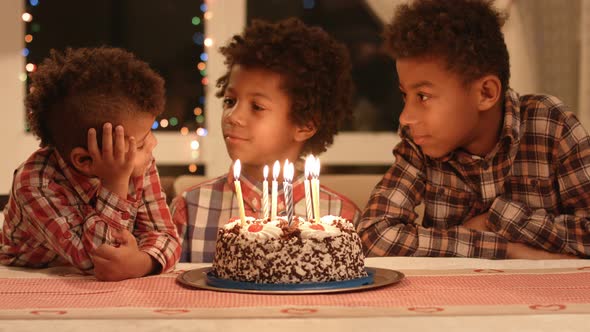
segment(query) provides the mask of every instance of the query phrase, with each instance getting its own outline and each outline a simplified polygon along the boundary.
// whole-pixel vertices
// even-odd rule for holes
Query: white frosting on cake
[[[213,268],[219,278],[264,283],[285,283],[318,282],[352,279],[365,276],[364,261],[360,239],[354,230],[354,226],[348,221],[336,216],[326,216],[317,221],[308,221],[296,216],[290,226],[283,216],[275,220],[255,220],[249,216],[243,226],[239,219],[228,223],[219,231]]]

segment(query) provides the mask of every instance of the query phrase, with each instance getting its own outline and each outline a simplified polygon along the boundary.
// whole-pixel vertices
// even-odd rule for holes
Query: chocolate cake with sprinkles
[[[231,221],[218,231],[215,255],[213,265],[213,272],[217,278],[258,283],[289,284],[311,282],[323,282],[349,280],[367,276],[364,266],[364,257],[360,239],[350,221],[334,216],[326,216],[317,221],[308,221],[296,216],[290,226],[284,217],[279,217],[275,220],[257,220],[247,216],[244,226],[239,219]]]

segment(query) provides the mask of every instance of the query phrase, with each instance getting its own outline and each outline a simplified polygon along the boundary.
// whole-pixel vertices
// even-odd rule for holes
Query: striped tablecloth
[[[400,283],[382,288],[360,292],[308,295],[270,295],[230,293],[185,288],[177,284],[175,280],[178,274],[186,270],[207,266],[202,264],[181,264],[175,273],[110,283],[96,281],[93,277],[81,275],[71,268],[60,268],[33,270],[0,267],[0,319],[126,319],[175,318],[219,318],[353,317],[504,315],[575,314],[590,314],[590,262],[583,260],[549,261],[495,261],[472,259],[438,258],[372,258],[367,260],[368,266],[400,270],[407,276]]]

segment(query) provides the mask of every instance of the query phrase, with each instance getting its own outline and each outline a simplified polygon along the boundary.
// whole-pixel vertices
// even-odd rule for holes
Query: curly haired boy
[[[242,166],[241,186],[247,215],[261,218],[263,167],[287,159],[294,162],[307,153],[320,154],[329,146],[344,119],[351,114],[352,81],[350,74],[350,61],[346,48],[337,42],[320,28],[305,26],[300,20],[292,18],[275,23],[255,21],[240,35],[236,35],[220,50],[225,59],[228,71],[217,81],[218,95],[223,101],[222,129],[228,153],[232,160],[240,159]],[[233,185],[232,172],[189,189],[173,201],[171,207],[173,218],[183,242],[181,261],[209,262],[213,259],[217,230],[239,213]],[[320,195],[322,214],[340,215],[355,222],[361,214],[358,209],[350,200],[323,186]],[[294,211],[296,215],[305,215],[304,175],[299,173],[293,181]],[[280,188],[279,194],[278,215],[285,214],[285,208]]]
[[[445,256],[542,259],[588,257],[590,252],[590,138],[575,116],[555,97],[544,95],[519,95],[509,87],[509,57],[501,28],[506,18],[493,8],[491,1],[475,0],[419,0],[399,6],[385,33],[386,43],[396,64],[405,104],[400,119],[400,135],[402,140],[394,149],[395,162],[374,189],[357,229],[369,255]],[[425,208],[422,224],[418,224],[415,209],[422,202]]]
[[[157,143],[150,129],[156,116],[163,112],[165,100],[164,80],[144,62],[139,60],[132,54],[118,48],[92,48],[68,49],[63,52],[52,51],[33,75],[26,103],[30,128],[41,141],[41,148],[33,153],[15,172],[9,201],[5,210],[5,219],[0,247],[0,264],[38,268],[59,265],[71,265],[102,280],[119,280],[142,276],[172,269],[179,258],[180,244],[160,183],[152,152]]]

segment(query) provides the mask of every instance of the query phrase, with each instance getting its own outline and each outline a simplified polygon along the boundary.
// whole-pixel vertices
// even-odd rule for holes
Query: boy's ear
[[[478,80],[476,87],[477,89],[478,109],[481,111],[485,111],[490,109],[494,107],[498,101],[502,99],[502,85],[498,77],[494,75],[487,75],[482,78]]]
[[[89,153],[85,148],[79,147],[74,147],[70,153],[70,161],[71,163],[77,171],[88,176],[92,176],[92,166],[93,160]]]
[[[314,123],[310,122],[309,123],[303,126],[298,126],[296,130],[294,139],[298,142],[303,142],[307,140],[313,136],[317,131],[317,128],[312,124]]]

